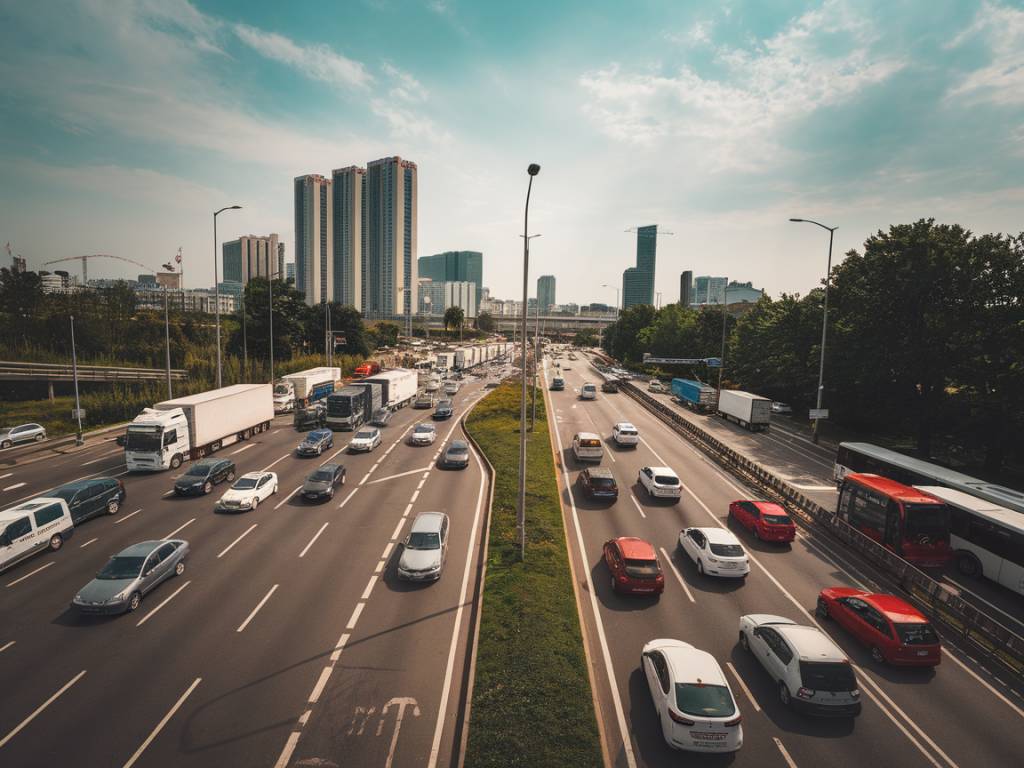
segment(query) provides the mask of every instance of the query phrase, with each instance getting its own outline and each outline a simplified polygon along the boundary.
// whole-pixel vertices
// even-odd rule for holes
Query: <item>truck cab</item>
[[[153,471],[178,468],[189,455],[191,449],[188,423],[183,409],[159,410],[147,408],[128,425],[125,447],[125,462],[128,471]]]
[[[274,414],[288,412],[294,410],[295,406],[295,395],[294,384],[286,379],[282,379],[275,383],[273,391]]]

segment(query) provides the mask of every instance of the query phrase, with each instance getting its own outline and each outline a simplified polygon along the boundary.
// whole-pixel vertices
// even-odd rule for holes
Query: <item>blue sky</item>
[[[157,266],[183,247],[187,286],[213,284],[211,210],[237,202],[245,208],[219,218],[221,239],[277,231],[293,251],[292,178],[396,154],[419,164],[419,255],[454,249],[484,251],[484,281],[496,296],[512,298],[521,282],[522,207],[528,162],[542,164],[531,201],[532,275],[555,274],[559,301],[615,301],[611,289],[635,255],[630,226],[657,223],[675,234],[659,240],[657,286],[665,302],[677,300],[680,270],[750,280],[769,292],[808,292],[824,272],[825,232],[786,221],[796,215],[837,226],[836,253],[858,246],[877,229],[927,216],[982,232],[1024,230],[1024,5],[1018,2],[816,0],[768,2],[664,2],[385,0],[298,2],[71,0],[57,4],[0,0],[0,238],[37,268],[46,260],[86,253],[112,253]],[[92,263],[89,276],[124,276],[118,262]]]

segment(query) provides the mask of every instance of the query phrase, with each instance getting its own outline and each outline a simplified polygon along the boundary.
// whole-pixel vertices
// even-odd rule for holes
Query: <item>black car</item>
[[[432,395],[425,393],[418,396],[415,400],[413,406],[414,409],[431,409],[434,405],[434,401]]]
[[[297,407],[294,412],[293,419],[293,425],[298,430],[317,428],[326,426],[327,410],[325,403],[319,402],[314,402],[305,407]]]
[[[565,388],[565,382],[563,378],[559,377],[554,377],[551,382],[550,389],[552,391],[563,391]]]
[[[442,400],[438,402],[432,417],[435,420],[442,420],[450,418],[453,414],[453,406],[451,400]]]
[[[112,478],[94,478],[71,482],[57,488],[46,496],[64,499],[67,504],[74,524],[77,525],[91,518],[104,514],[116,514],[127,495],[122,481]]]
[[[591,499],[617,500],[618,496],[618,487],[611,470],[604,467],[590,467],[583,470],[578,477],[578,481],[584,493]]]
[[[317,456],[322,455],[323,451],[333,447],[333,431],[329,430],[315,430],[308,433],[303,442],[298,445],[296,449],[297,454],[301,456]]]
[[[312,472],[305,480],[302,486],[302,496],[306,499],[311,500],[332,499],[336,488],[344,484],[346,476],[346,471],[344,465],[333,463],[323,465]]]
[[[388,408],[380,408],[375,411],[370,422],[373,426],[384,427],[390,422],[393,414]]]
[[[226,459],[206,458],[197,461],[182,475],[176,479],[173,490],[176,495],[205,495],[211,492],[214,485],[225,481],[233,483],[236,473],[236,465],[231,461]]]
[[[465,441],[457,440],[449,444],[441,457],[441,466],[444,468],[465,468],[469,466],[470,457],[469,446]]]

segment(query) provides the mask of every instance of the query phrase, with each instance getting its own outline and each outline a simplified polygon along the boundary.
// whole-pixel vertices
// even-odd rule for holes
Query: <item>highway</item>
[[[727,527],[728,502],[740,498],[757,498],[627,395],[599,393],[596,401],[579,401],[578,392],[584,381],[601,381],[584,357],[571,362],[561,357],[566,390],[546,393],[560,469],[566,523],[605,738],[615,766],[669,766],[685,761],[719,765],[795,767],[889,765],[944,768],[1018,765],[1024,748],[1024,700],[947,642],[942,665],[935,672],[893,669],[872,663],[869,653],[829,622],[823,627],[854,661],[862,692],[863,712],[856,720],[818,720],[797,715],[781,705],[776,688],[759,664],[738,646],[738,616],[749,613],[775,613],[805,624],[816,622],[813,613],[818,590],[829,585],[849,585],[887,592],[884,579],[818,534],[802,528],[793,546],[763,545],[741,530],[735,531],[753,560],[750,577],[734,582],[699,576],[691,561],[676,551],[679,529],[694,525]],[[666,746],[640,664],[641,646],[654,638],[676,638],[712,653],[724,668],[743,715],[745,744],[735,756],[683,757]],[[659,599],[614,595],[602,557],[603,542],[619,536],[638,536],[651,542],[659,552],[667,586]],[[602,465],[612,470],[619,486],[619,499],[612,505],[589,502],[577,490],[576,479],[582,465],[575,461],[570,446],[574,432],[595,431],[606,440]],[[638,469],[647,465],[673,467],[684,485],[680,503],[652,502],[637,484]],[[643,439],[636,449],[616,449],[609,436],[616,421],[632,421]]]
[[[483,382],[468,377],[455,399],[455,419],[439,423],[437,443],[429,448],[408,445],[408,431],[432,412],[402,408],[384,430],[384,443],[369,454],[346,455],[349,433],[336,432],[334,448],[318,459],[297,458],[293,449],[300,439],[287,416],[277,418],[271,431],[217,453],[236,462],[239,472],[270,469],[279,475],[279,492],[250,514],[214,514],[213,503],[227,488],[219,485],[209,497],[177,498],[169,492],[177,472],[127,476],[121,452],[111,440],[98,441],[73,454],[5,468],[0,493],[2,507],[84,475],[121,477],[129,495],[117,515],[86,521],[61,550],[31,559],[0,575],[0,762],[4,766],[255,766],[326,765],[451,766],[461,734],[467,640],[472,630],[488,483],[478,456],[466,471],[443,471],[436,464],[442,446],[462,436],[459,418],[483,392]],[[115,553],[136,542],[171,536],[187,539],[192,547],[185,574],[162,583],[132,615],[82,619],[69,609],[70,600]],[[443,577],[435,584],[410,585],[397,581],[395,567],[410,520],[422,511],[444,511],[451,517],[450,547]],[[306,503],[295,493],[307,473],[332,458],[347,466],[347,482],[328,503]]]

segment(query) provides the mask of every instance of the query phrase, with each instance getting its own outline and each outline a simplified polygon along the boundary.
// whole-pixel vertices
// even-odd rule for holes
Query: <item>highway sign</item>
[[[822,409],[810,409],[809,414],[809,419],[814,420],[824,420],[829,418],[829,410],[824,408]]]
[[[86,415],[85,409],[72,409],[71,414],[71,419],[79,419],[77,418],[85,419]]]

